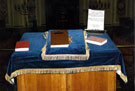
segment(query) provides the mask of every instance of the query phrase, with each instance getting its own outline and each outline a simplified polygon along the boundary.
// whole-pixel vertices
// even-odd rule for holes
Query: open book
[[[86,30],[89,31],[97,31],[95,30],[100,31],[104,31],[104,10],[96,10],[88,9],[88,15],[87,28]]]

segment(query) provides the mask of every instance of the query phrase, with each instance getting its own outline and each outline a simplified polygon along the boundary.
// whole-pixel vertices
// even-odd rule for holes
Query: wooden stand
[[[116,72],[114,71],[94,71],[96,72],[89,71],[91,72],[86,72],[70,74],[25,74],[17,76],[17,91],[116,91]]]

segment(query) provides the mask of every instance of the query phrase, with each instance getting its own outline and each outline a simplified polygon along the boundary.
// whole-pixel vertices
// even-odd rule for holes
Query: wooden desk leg
[[[67,87],[68,91],[116,91],[116,72],[114,71],[98,71],[94,72],[90,71],[92,72],[86,72],[74,74],[68,74],[67,77],[68,81],[67,79],[68,83],[67,81]]]

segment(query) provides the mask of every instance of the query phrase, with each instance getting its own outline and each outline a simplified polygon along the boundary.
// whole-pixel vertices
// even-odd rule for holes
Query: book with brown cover
[[[107,39],[105,38],[98,37],[94,36],[89,36],[91,37],[86,38],[86,42],[89,43],[98,45],[102,45],[106,43],[107,43]]]
[[[18,41],[16,42],[15,51],[29,51],[29,41]]]
[[[68,35],[68,31],[66,30],[54,30],[56,31],[51,31],[51,47],[68,47],[69,45]]]

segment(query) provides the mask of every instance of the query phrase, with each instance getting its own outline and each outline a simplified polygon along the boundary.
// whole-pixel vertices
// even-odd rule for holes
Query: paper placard
[[[104,10],[96,10],[88,9],[88,19],[87,26],[87,30],[99,30],[104,31]]]

